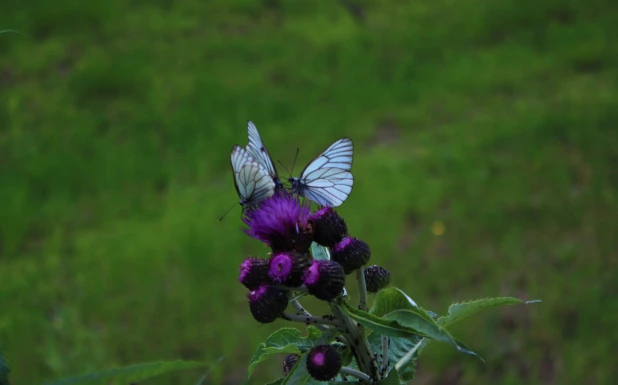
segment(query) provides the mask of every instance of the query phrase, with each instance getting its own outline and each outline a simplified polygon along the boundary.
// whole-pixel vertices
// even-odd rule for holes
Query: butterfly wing
[[[255,125],[249,120],[247,129],[248,133],[248,139],[247,152],[259,163],[264,167],[277,186],[280,184],[278,174],[269,152],[263,142]]]
[[[337,207],[345,201],[351,192],[353,184],[353,176],[349,170],[351,169],[353,157],[353,146],[352,141],[348,138],[343,138],[336,141],[306,166],[298,179],[292,181],[293,188],[302,196],[323,206]]]
[[[310,200],[322,206],[338,207],[346,200],[351,192],[353,185],[353,176],[351,172],[336,168],[323,168],[315,171],[309,175],[305,176],[302,184],[301,195]]]
[[[232,151],[231,156],[231,164],[234,175],[235,186],[240,199],[241,206],[250,206],[255,205],[273,195],[275,188],[275,184],[263,166],[254,160],[248,152],[239,146],[235,146]]]

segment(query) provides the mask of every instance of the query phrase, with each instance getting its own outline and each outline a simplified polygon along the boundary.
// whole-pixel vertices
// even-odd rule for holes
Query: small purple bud
[[[257,258],[247,258],[239,267],[239,274],[238,281],[251,290],[257,289],[260,285],[266,282],[268,278],[268,274],[269,260]]]
[[[333,246],[341,241],[347,234],[347,227],[345,221],[330,207],[324,207],[313,214],[309,217],[309,221],[312,226],[314,235],[314,241],[321,245],[329,247]]]
[[[330,248],[332,260],[338,262],[343,268],[346,275],[351,273],[355,270],[366,264],[369,261],[371,254],[369,246],[364,242],[356,238],[350,237],[349,236],[344,238],[341,242]]]
[[[374,265],[364,269],[364,274],[366,283],[367,293],[376,293],[390,284],[390,272],[382,267]]]
[[[306,365],[308,373],[315,379],[319,381],[327,381],[335,377],[341,369],[342,365],[342,359],[336,348],[330,345],[318,345],[310,350],[308,354]]]
[[[250,310],[254,318],[261,323],[268,323],[272,322],[282,315],[287,307],[288,303],[288,296],[286,291],[267,285],[262,285],[257,289],[250,292],[248,296]]]
[[[288,354],[283,361],[283,367],[284,375],[287,376],[296,364],[300,359],[300,356],[296,354]]]
[[[345,275],[342,267],[337,262],[325,260],[313,260],[310,267],[305,271],[304,282],[310,294],[321,300],[330,301],[337,297],[343,290],[345,283]]]
[[[310,262],[306,255],[298,254],[290,252],[280,252],[273,255],[269,263],[268,275],[273,282],[292,287],[297,287],[301,285],[304,270],[309,266]]]

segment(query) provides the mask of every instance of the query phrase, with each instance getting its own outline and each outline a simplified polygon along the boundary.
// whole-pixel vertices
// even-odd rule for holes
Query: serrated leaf
[[[411,338],[405,338],[389,337],[390,341],[388,353],[388,358],[391,368],[395,368],[397,364],[399,380],[403,385],[414,379],[416,360],[419,351],[418,344],[427,340],[421,337]],[[382,344],[381,340],[382,336],[377,333],[371,333],[368,337],[368,341],[373,351],[380,353],[382,352]]]
[[[446,330],[441,327],[426,313],[419,308],[412,310],[397,310],[387,314],[381,318],[369,313],[356,309],[343,302],[343,310],[353,319],[365,327],[375,332],[393,337],[410,338],[417,336],[425,337],[448,343],[462,353],[478,356],[463,344],[452,337]]]
[[[397,310],[412,310],[420,308],[415,302],[400,289],[393,287],[388,287],[379,291],[375,298],[373,305],[369,312],[370,313],[379,317],[383,317],[384,315]]]
[[[0,350],[0,385],[10,385],[10,383],[8,377],[10,370],[2,352]]]
[[[477,300],[464,303],[453,304],[449,307],[448,314],[445,316],[438,318],[437,323],[442,326],[446,327],[471,316],[479,313],[484,310],[494,307],[524,304],[532,304],[542,302],[539,300],[526,301],[513,297],[498,297],[494,298],[490,298]]]
[[[247,383],[256,367],[274,354],[280,353],[284,350],[289,353],[300,353],[300,349],[297,347],[297,343],[301,341],[300,330],[293,328],[283,328],[274,332],[267,338],[265,342],[261,342],[250,361],[246,375],[243,381],[243,385]],[[294,347],[291,350],[290,347]]]
[[[390,313],[384,316],[384,319],[396,321],[400,325],[413,329],[432,339],[448,343],[459,351],[466,354],[473,355],[478,357],[478,355],[454,338],[450,334],[447,330],[441,327],[430,317],[427,319],[424,315],[414,311],[408,310],[399,310]]]
[[[168,362],[159,362],[140,364],[110,369],[72,377],[49,383],[46,385],[98,385],[121,384],[127,384],[139,382],[164,374],[182,370],[188,370],[210,366],[210,364],[200,362],[184,361],[179,360]]]
[[[330,343],[336,336],[340,332],[330,329],[324,332],[313,326],[308,326],[308,336],[302,336],[300,330],[293,328],[283,328],[278,330],[272,334],[263,342],[258,347],[250,361],[249,366],[243,384],[246,384],[256,367],[273,355],[281,353],[296,354],[300,354],[305,352],[317,345]]]
[[[354,308],[344,302],[338,307],[351,318],[366,328],[374,332],[392,337],[409,338],[413,338],[419,336],[428,337],[410,328],[402,326],[393,320],[387,320],[374,315]]]
[[[311,253],[313,257],[313,259],[320,260],[330,260],[330,254],[328,248],[325,247],[318,244],[314,242],[312,242],[311,247]]]

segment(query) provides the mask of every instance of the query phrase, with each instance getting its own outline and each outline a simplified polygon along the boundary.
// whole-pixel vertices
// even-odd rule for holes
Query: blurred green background
[[[247,310],[245,289],[236,282],[238,264],[249,254],[266,256],[266,248],[239,232],[238,207],[221,224],[216,220],[237,200],[229,167],[229,151],[234,144],[246,145],[246,120],[253,119],[274,157],[290,168],[297,146],[301,148],[296,170],[337,138],[349,135],[355,142],[354,191],[340,210],[352,234],[370,243],[374,261],[394,271],[393,284],[406,290],[421,306],[443,314],[451,302],[500,295],[543,300],[541,305],[495,310],[457,326],[453,333],[486,359],[486,365],[436,342],[419,361],[418,384],[609,384],[618,377],[615,356],[618,316],[618,128],[618,3],[614,0],[431,0],[402,1],[166,0],[150,1],[4,0],[0,8],[0,29],[15,29],[25,34],[0,33],[0,348],[9,360],[14,384],[32,384],[110,366],[179,358],[211,361],[226,357],[210,376],[210,383],[237,384],[258,341],[285,323],[258,325]],[[197,371],[164,376],[149,384],[193,384],[204,373]],[[276,359],[256,372],[255,384],[277,378],[280,363]]]

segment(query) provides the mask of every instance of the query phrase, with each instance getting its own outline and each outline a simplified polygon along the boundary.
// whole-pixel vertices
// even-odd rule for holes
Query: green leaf
[[[441,327],[430,317],[427,319],[425,315],[411,310],[398,310],[384,316],[384,319],[396,321],[400,325],[410,328],[432,339],[448,343],[454,347],[459,351],[466,354],[477,356],[479,356],[454,338],[450,334],[447,330]]]
[[[378,292],[376,296],[372,307],[369,312],[374,315],[381,317],[393,311],[400,310],[411,310],[418,309],[418,305],[402,291],[400,289],[393,287],[387,287]]]
[[[298,329],[292,328],[282,328],[272,334],[263,342],[259,346],[250,361],[249,366],[243,384],[246,384],[256,367],[273,355],[281,353],[290,353],[300,354],[305,352],[317,345],[330,343],[336,336],[339,332],[330,329],[323,333],[314,326],[310,326],[306,329],[308,334],[305,338]]]
[[[400,385],[400,376],[396,368],[392,368],[394,369],[391,369],[386,378],[379,381],[378,384],[381,385]]]
[[[414,338],[405,338],[389,337],[390,341],[388,353],[388,358],[390,363],[390,367],[398,369],[399,380],[402,384],[406,384],[414,378],[416,361],[420,351],[420,347],[427,339],[418,336]],[[374,352],[382,353],[382,336],[377,333],[371,333],[368,337],[368,341]]]
[[[176,371],[200,368],[210,366],[210,364],[199,362],[186,361],[176,360],[178,361],[148,363],[110,369],[83,375],[76,376],[49,383],[46,385],[71,385],[75,384],[84,385],[98,385],[121,384],[127,384],[139,382],[164,374]]]
[[[250,361],[249,365],[243,384],[247,383],[251,375],[257,366],[269,358],[274,354],[281,353],[301,353],[301,352],[297,345],[301,340],[301,333],[298,329],[292,328],[282,328],[270,335],[266,340],[260,344]]]
[[[496,298],[490,298],[477,300],[464,303],[454,304],[450,306],[447,315],[439,318],[437,321],[438,324],[445,327],[455,323],[478,313],[486,309],[494,307],[503,306],[523,304],[532,304],[542,302],[539,300],[524,301],[513,297],[498,297]]]
[[[313,257],[313,259],[320,260],[330,260],[330,254],[328,248],[325,247],[313,242],[311,246],[311,253]]]
[[[281,378],[277,380],[269,383],[266,385],[282,385],[284,383],[285,379],[286,378]]]
[[[388,313],[381,318],[369,313],[358,310],[353,308],[344,302],[343,309],[350,317],[365,327],[375,332],[393,337],[412,338],[417,336],[426,337],[449,343],[459,351],[463,353],[478,356],[463,344],[452,337],[446,330],[441,327],[425,312],[418,308],[414,308],[414,310],[398,310]]]
[[[0,385],[10,385],[10,383],[8,379],[8,376],[10,372],[7,362],[4,357],[1,351],[0,352]]]
[[[410,338],[414,338],[418,336],[425,337],[427,336],[406,327],[402,326],[393,320],[387,320],[366,312],[353,308],[345,302],[343,302],[343,306],[339,305],[341,311],[347,314],[351,318],[366,328],[377,333],[393,337]]]

